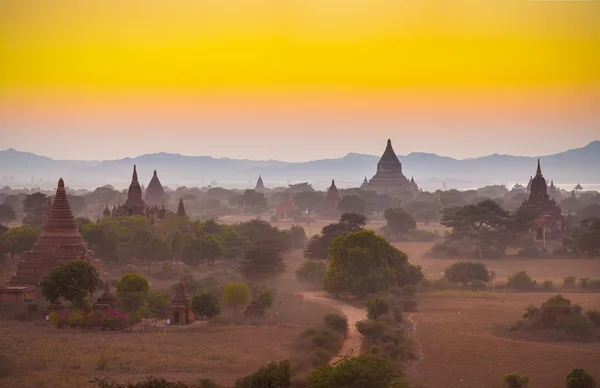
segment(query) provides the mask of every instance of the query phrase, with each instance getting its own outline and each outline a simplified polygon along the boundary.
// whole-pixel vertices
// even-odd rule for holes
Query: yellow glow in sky
[[[111,92],[126,90],[219,90],[228,89],[311,88],[353,89],[522,86],[561,85],[587,85],[600,81],[600,1],[573,1],[555,2],[516,0],[459,0],[455,1],[407,0],[222,0],[218,1],[180,0],[81,1],[77,0],[5,0],[0,3],[0,90],[4,92],[51,89],[56,90],[86,89]]]

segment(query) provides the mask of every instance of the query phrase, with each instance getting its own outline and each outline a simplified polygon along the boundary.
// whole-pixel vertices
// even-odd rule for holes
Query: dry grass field
[[[419,302],[419,311],[411,316],[416,328],[415,336],[420,345],[423,358],[412,365],[407,371],[409,378],[425,387],[500,387],[502,375],[514,372],[530,375],[533,387],[563,386],[565,377],[573,368],[582,367],[596,377],[600,378],[600,343],[549,343],[517,340],[510,338],[508,327],[519,319],[527,305],[539,305],[554,294],[531,293],[525,294],[485,294],[479,297],[471,297],[475,294],[450,292],[421,296]],[[564,294],[568,298],[587,309],[600,309],[600,294]]]
[[[445,268],[455,262],[462,260],[470,260],[483,262],[487,267],[496,273],[496,279],[502,281],[519,271],[525,270],[534,279],[538,281],[545,280],[551,280],[560,285],[565,276],[600,278],[600,259],[570,258],[531,258],[509,257],[498,259],[479,260],[470,258],[437,258],[425,256],[431,247],[431,243],[422,243],[409,242],[392,244],[407,254],[412,264],[421,265],[427,278],[432,279],[441,277]]]
[[[157,333],[127,332],[86,332],[75,329],[58,330],[52,327],[42,327],[19,323],[2,323],[0,327],[0,349],[2,356],[12,371],[4,378],[0,377],[0,386],[7,387],[65,388],[92,387],[88,380],[98,377],[119,381],[138,381],[151,374],[175,380],[194,382],[201,378],[213,379],[219,383],[232,385],[235,379],[255,371],[270,361],[289,358],[292,354],[292,343],[303,330],[303,326],[283,325],[272,327],[248,326],[203,326],[195,329]]]

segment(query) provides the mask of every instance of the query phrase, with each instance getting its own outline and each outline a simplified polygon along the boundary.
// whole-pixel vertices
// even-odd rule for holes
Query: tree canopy
[[[41,292],[50,303],[62,298],[72,303],[78,309],[86,310],[88,307],[85,302],[85,298],[93,293],[100,285],[101,281],[94,267],[86,259],[76,259],[65,263],[51,270],[41,281]]]

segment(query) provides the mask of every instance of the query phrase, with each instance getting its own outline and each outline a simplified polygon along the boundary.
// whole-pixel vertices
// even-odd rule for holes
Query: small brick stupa
[[[165,194],[164,189],[158,177],[156,169],[154,170],[153,175],[149,184],[145,192],[145,202],[150,205],[159,205],[165,203]]]
[[[381,191],[415,191],[416,183],[411,183],[404,175],[402,171],[402,165],[394,151],[390,139],[388,139],[386,148],[377,165],[377,172],[364,187],[366,190]]]
[[[96,302],[93,306],[93,310],[101,310],[105,311],[112,310],[116,307],[117,303],[117,299],[115,295],[111,291],[108,279],[105,284],[105,289],[103,293],[99,296]]]
[[[171,325],[186,325],[192,323],[194,320],[194,315],[190,308],[190,299],[188,294],[187,294],[183,278],[182,276],[175,295],[172,299],[169,308],[169,317]]]
[[[49,213],[42,232],[32,250],[27,253],[25,259],[20,262],[17,267],[17,272],[10,280],[10,285],[38,285],[42,277],[55,267],[73,259],[88,259],[102,275],[101,261],[94,258],[93,252],[89,250],[80,233],[70,208],[63,179],[58,180],[58,187],[52,208]]]

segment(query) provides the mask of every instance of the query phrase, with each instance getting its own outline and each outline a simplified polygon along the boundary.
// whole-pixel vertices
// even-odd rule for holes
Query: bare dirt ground
[[[531,258],[509,257],[498,259],[479,260],[472,258],[435,258],[426,256],[431,247],[431,243],[407,242],[409,243],[394,243],[393,245],[407,254],[411,263],[422,266],[425,276],[430,279],[440,278],[445,268],[455,262],[463,260],[480,261],[496,273],[496,280],[502,281],[519,271],[525,270],[536,281],[551,280],[558,285],[562,284],[563,277],[568,276],[600,278],[600,259],[572,258]]]
[[[422,360],[414,362],[406,372],[411,380],[426,387],[500,387],[503,374],[514,372],[529,375],[533,386],[541,387],[562,386],[567,374],[575,367],[584,368],[594,376],[600,376],[600,343],[571,343],[567,342],[553,343],[516,340],[510,337],[508,327],[519,319],[527,305],[539,305],[554,294],[533,293],[523,294],[508,293],[473,298],[467,292],[462,296],[451,295],[421,296],[419,302],[419,312],[410,315],[415,327],[414,336],[421,350]],[[577,294],[565,294],[565,296],[586,309],[600,309],[600,294]]]
[[[337,355],[330,360],[330,364],[332,364],[344,357],[348,357],[360,355],[360,351],[362,343],[362,336],[356,329],[356,322],[362,320],[366,319],[366,314],[365,309],[361,309],[343,302],[331,299],[326,292],[297,292],[308,300],[325,305],[338,310],[347,317],[349,326],[348,337]]]

